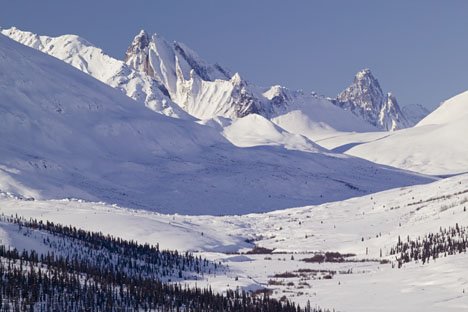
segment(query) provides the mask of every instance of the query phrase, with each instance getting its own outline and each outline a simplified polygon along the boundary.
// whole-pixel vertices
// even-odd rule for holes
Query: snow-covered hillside
[[[107,84],[122,91],[130,97],[140,102],[145,103],[146,106],[155,111],[173,117],[188,119],[192,118],[187,113],[171,100],[164,85],[145,74],[137,71],[133,69],[122,61],[111,57],[84,39],[74,35],[65,35],[57,37],[42,36],[13,27],[13,28],[1,30],[1,33],[23,44],[46,53],[74,66],[82,71]]]
[[[414,127],[395,132],[383,138],[353,147],[346,152],[350,154],[376,162],[427,174],[438,175],[447,175],[468,172],[468,140],[465,135],[468,131],[468,92],[464,92],[448,100]]]
[[[292,134],[284,130],[262,116],[254,114],[249,115],[234,121],[229,125],[224,127],[223,134],[229,141],[238,146],[243,147],[249,147],[263,145],[279,145],[283,146],[287,149],[303,151],[318,152],[325,152],[326,150],[303,136],[296,134]]]
[[[0,196],[0,214],[15,215],[73,225],[87,230],[98,231],[142,243],[159,244],[163,248],[176,248],[180,250],[198,250],[202,256],[215,261],[221,261],[229,267],[228,273],[196,281],[199,286],[210,285],[213,289],[221,291],[230,288],[242,287],[253,290],[264,287],[272,289],[274,297],[279,298],[286,294],[289,299],[305,304],[309,299],[312,304],[335,309],[339,311],[362,311],[364,306],[370,311],[406,311],[462,311],[468,307],[468,297],[465,292],[468,281],[465,274],[466,254],[450,254],[424,264],[420,261],[405,263],[400,269],[395,266],[395,256],[389,253],[399,240],[413,239],[451,227],[465,227],[467,218],[468,188],[468,175],[462,175],[425,185],[399,188],[344,201],[290,209],[263,214],[218,217],[206,216],[166,215],[111,206],[100,203],[90,203],[70,200],[34,201],[23,200],[4,194]],[[336,261],[316,263],[303,261],[326,252],[338,252],[342,255],[355,254]],[[25,240],[0,224],[0,238],[12,244],[24,244]],[[251,254],[237,255],[220,253],[252,250],[254,244],[264,248],[264,254]],[[363,291],[373,295],[362,297]]]
[[[270,210],[342,199],[399,186],[430,182],[429,178],[377,165],[352,157],[329,153],[292,151],[277,147],[237,148],[227,141],[214,129],[188,121],[168,117],[154,113],[115,90],[63,62],[15,42],[2,35],[0,39],[0,108],[3,112],[0,116],[1,190],[37,198],[59,198],[72,197],[96,200],[158,211],[197,214],[230,214]]]

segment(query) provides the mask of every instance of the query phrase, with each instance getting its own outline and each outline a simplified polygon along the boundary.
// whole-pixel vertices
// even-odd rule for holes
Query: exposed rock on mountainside
[[[401,110],[394,96],[390,93],[384,94],[377,79],[373,75],[369,69],[363,69],[356,74],[353,84],[339,94],[335,101],[338,106],[350,111],[377,127],[387,130],[395,130],[405,128],[410,125]]]

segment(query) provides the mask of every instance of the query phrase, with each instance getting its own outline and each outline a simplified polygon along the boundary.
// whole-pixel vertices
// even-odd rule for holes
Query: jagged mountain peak
[[[366,68],[367,69],[360,70],[355,76],[353,83],[341,93],[338,96],[338,100],[341,102],[353,102],[357,106],[365,110],[381,109],[385,101],[383,101],[384,94],[377,79],[375,78],[370,69]]]
[[[130,47],[137,48],[138,50],[142,50],[148,47],[150,40],[150,38],[147,32],[143,29],[134,37],[134,38]]]
[[[180,87],[186,81],[190,80],[194,73],[204,81],[213,81],[217,79],[221,79],[228,80],[232,78],[229,72],[218,65],[212,65],[203,60],[197,53],[184,44],[176,41],[170,42],[158,34],[148,35],[145,31],[141,31],[135,37],[127,51],[125,61],[128,65],[138,71],[143,72],[159,82],[165,86],[173,100],[179,99]]]
[[[390,93],[384,93],[377,79],[368,67],[359,71],[355,76],[352,84],[337,96],[335,102],[338,106],[351,111],[356,115],[363,118],[371,124],[384,130],[395,130],[408,127],[409,123],[404,116],[400,109],[395,96]]]
[[[370,68],[364,68],[357,72],[355,76],[355,83],[356,81],[365,80],[368,78],[372,80],[376,80],[376,79],[373,74]]]
[[[356,73],[352,85],[347,88],[350,90],[355,89],[353,90],[360,92],[367,92],[371,95],[376,96],[380,96],[384,94],[378,80],[369,68],[364,68]]]
[[[247,84],[245,80],[244,81],[238,72],[237,72],[231,77],[230,81],[235,85],[238,85]]]
[[[1,33],[23,44],[46,53],[67,63],[103,82],[119,90],[128,96],[144,104],[149,108],[157,112],[165,114],[174,117],[189,119],[193,118],[170,100],[168,92],[162,84],[148,76],[134,70],[124,62],[107,55],[103,50],[84,39],[76,35],[64,35],[56,37],[35,34],[27,31],[23,31],[16,28],[2,29]],[[143,30],[134,40],[133,48],[138,49],[142,47],[140,43],[146,41]]]

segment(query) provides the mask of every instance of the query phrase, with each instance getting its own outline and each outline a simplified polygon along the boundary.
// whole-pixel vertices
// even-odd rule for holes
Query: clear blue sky
[[[0,0],[0,27],[13,26],[41,34],[55,35],[73,33],[82,36],[112,55],[121,58],[134,35],[143,28],[152,33],[156,32],[171,40],[184,42],[195,50],[208,61],[221,63],[257,85],[281,84],[291,88],[313,91],[329,96],[334,96],[351,82],[356,71],[365,67],[370,67],[380,81],[384,91],[393,91],[402,105],[418,103],[431,107],[456,94],[468,89],[468,1],[395,0],[391,1],[368,0],[316,1],[237,0],[233,1],[207,0],[127,1],[82,0],[78,1],[58,0]]]

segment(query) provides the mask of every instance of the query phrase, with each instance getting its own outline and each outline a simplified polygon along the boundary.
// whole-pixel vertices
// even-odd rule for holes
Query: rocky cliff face
[[[208,64],[203,60],[192,50],[182,43],[174,42],[169,42],[157,33],[150,36],[142,29],[135,37],[127,50],[124,61],[130,66],[137,70],[145,73],[164,84],[167,88],[170,94],[175,95],[177,92],[177,79],[190,80],[190,72],[193,71],[203,80],[208,81],[213,81],[217,79],[231,79],[231,74],[219,65],[214,65]]]
[[[342,92],[338,96],[334,102],[337,105],[352,112],[356,115],[362,118],[373,125],[384,130],[395,130],[408,127],[409,123],[403,114],[394,96],[390,93],[384,94],[377,79],[373,75],[369,69],[363,69],[357,73],[352,84]]]
[[[147,74],[165,86],[172,100],[190,114],[201,119],[206,119],[218,116],[237,118],[253,113],[261,113],[263,104],[250,88],[249,84],[241,78],[239,74],[231,75],[229,71],[216,64],[212,65],[205,62],[192,50],[183,44],[176,42],[170,43],[159,35],[155,34],[150,37],[145,31],[141,31],[134,39],[127,51],[125,58],[125,62],[134,69]]]

